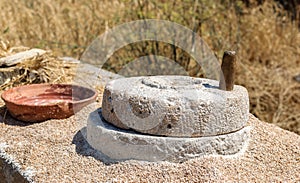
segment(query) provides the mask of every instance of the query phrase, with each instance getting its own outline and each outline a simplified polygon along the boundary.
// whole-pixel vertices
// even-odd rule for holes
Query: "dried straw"
[[[74,75],[74,71],[76,68],[76,64],[74,63],[67,62],[55,56],[51,51],[48,51],[44,54],[35,56],[35,57],[26,60],[12,67],[0,68],[0,72],[4,72],[10,74],[12,77],[7,78],[5,82],[0,85],[0,90],[2,90],[16,86],[20,85],[24,85],[34,83],[70,83]],[[5,57],[17,53],[21,51],[29,50],[31,48],[25,47],[10,47],[9,42],[5,41],[0,41],[0,57]]]

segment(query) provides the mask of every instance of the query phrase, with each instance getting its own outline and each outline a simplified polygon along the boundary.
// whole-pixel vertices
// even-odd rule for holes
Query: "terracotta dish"
[[[95,101],[97,95],[96,91],[81,86],[64,84],[33,84],[17,87],[12,88],[4,92],[1,97],[5,101],[7,109],[13,117],[19,120],[29,122],[38,122],[50,119],[63,119],[69,117],[80,110],[85,106]]]

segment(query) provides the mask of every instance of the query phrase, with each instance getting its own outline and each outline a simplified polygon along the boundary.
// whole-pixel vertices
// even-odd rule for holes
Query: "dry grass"
[[[45,0],[20,0],[0,1],[1,14],[0,25],[0,39],[9,40],[14,45],[23,45],[53,50],[55,54],[72,56],[78,58],[89,44],[99,35],[109,28],[122,23],[143,18],[153,18],[170,20],[188,27],[198,33],[209,45],[220,59],[224,50],[238,50],[239,68],[237,79],[237,83],[246,87],[250,93],[251,112],[262,120],[274,123],[284,128],[300,134],[300,84],[292,80],[293,76],[300,73],[300,35],[297,23],[292,22],[285,11],[270,0],[266,0],[263,4],[247,9],[241,1],[206,1],[202,0],[196,1],[177,1],[171,2],[148,0],[150,1],[132,0],[123,1],[117,0],[110,1],[82,0],[59,0],[55,1]]]
[[[32,58],[22,61],[24,62],[18,63],[16,66],[0,68],[0,72],[9,74],[4,82],[0,84],[0,90],[4,90],[10,88],[14,86],[23,85],[31,83],[41,83],[45,82],[54,83],[69,83],[72,81],[76,67],[76,64],[72,63],[65,62],[57,57],[50,51],[49,51],[44,54],[38,55]],[[11,47],[8,42],[0,41],[0,57],[8,56],[22,51],[29,50],[29,47]]]
[[[24,45],[32,47],[36,47],[53,50],[56,55],[57,53],[77,57],[82,53],[90,42],[105,30],[105,25],[109,22],[112,17],[112,13],[116,12],[119,5],[118,2],[89,0],[59,0],[55,1],[47,0],[12,0],[10,1],[0,1],[1,15],[0,23],[1,27],[1,38],[10,41],[12,45]]]
[[[267,121],[300,134],[300,83],[294,82],[293,77],[300,72],[300,34],[295,23],[291,22],[287,17],[278,17],[278,14],[284,13],[281,9],[276,9],[277,14],[274,14],[274,6],[272,3],[264,3],[261,7],[253,9],[244,18],[241,28],[245,42],[241,41],[241,48],[239,53],[242,67],[239,74],[238,83],[246,86],[250,94],[251,108],[251,112],[257,116],[262,120]]]

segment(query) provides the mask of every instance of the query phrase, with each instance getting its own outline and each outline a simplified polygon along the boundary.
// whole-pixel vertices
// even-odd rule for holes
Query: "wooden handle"
[[[225,51],[223,56],[221,68],[222,71],[219,84],[219,87],[221,90],[232,91],[234,86],[234,82],[236,70],[236,52],[234,51]]]

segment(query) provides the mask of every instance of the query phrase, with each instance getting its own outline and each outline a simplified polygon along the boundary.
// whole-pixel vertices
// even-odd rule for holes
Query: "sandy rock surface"
[[[78,122],[74,116],[64,120],[50,120],[42,123],[30,124],[14,121],[2,106],[0,113],[0,151],[10,157],[14,164],[18,165],[22,174],[27,176],[31,180],[37,182],[189,182],[211,181],[216,182],[272,182],[276,181],[289,182],[300,182],[300,136],[288,131],[283,130],[273,125],[265,123],[260,121],[252,115],[249,116],[248,126],[252,126],[251,137],[248,147],[245,152],[232,156],[207,156],[186,161],[183,163],[175,163],[157,162],[153,163],[136,161],[132,160],[109,165],[105,164],[99,160],[99,154],[88,145],[80,132]]]

